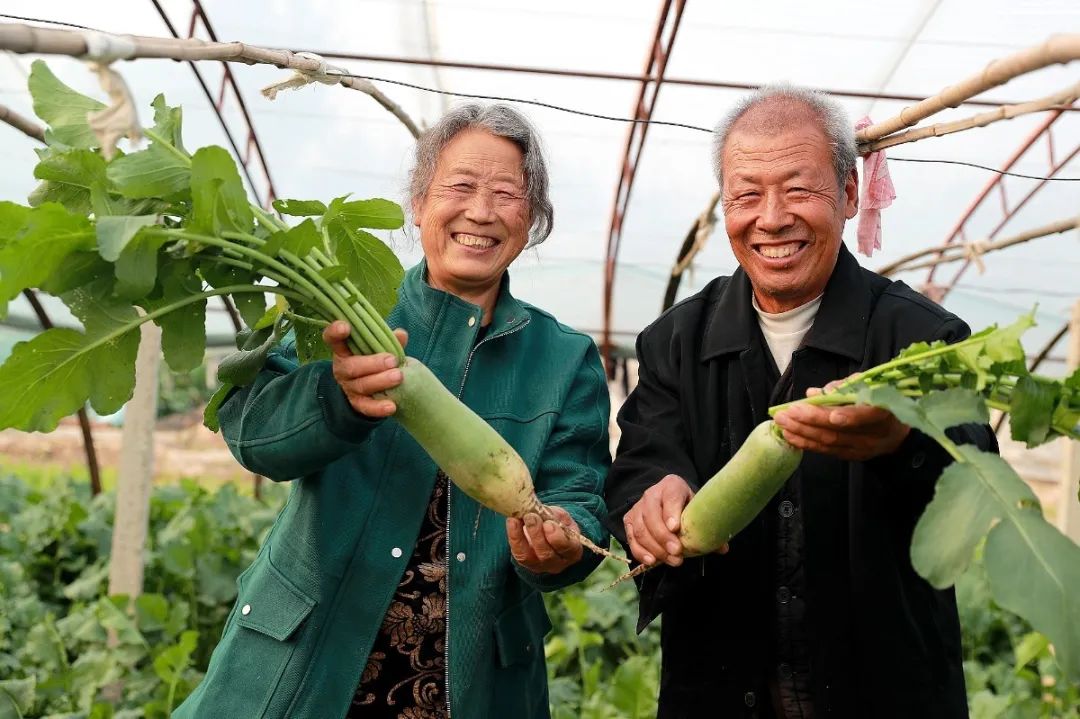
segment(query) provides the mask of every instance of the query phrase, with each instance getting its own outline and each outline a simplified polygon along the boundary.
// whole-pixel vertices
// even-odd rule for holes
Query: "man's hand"
[[[506,530],[512,556],[521,566],[534,573],[556,574],[577,563],[583,555],[583,547],[577,539],[571,539],[561,527],[565,526],[580,531],[576,523],[565,509],[555,506],[549,507],[558,520],[558,524],[551,520],[543,520],[535,513],[526,514],[524,520],[508,516],[506,523]]]
[[[802,404],[794,406],[777,414],[773,419],[783,431],[783,436],[791,445],[800,449],[831,455],[847,461],[863,461],[894,452],[909,434],[910,427],[903,424],[886,410],[867,406],[820,407]],[[824,390],[810,387],[807,396],[821,395]],[[828,383],[826,390],[832,389],[841,382]]]
[[[662,562],[674,567],[681,565],[683,548],[678,533],[681,527],[681,513],[694,493],[685,480],[677,475],[669,474],[647,490],[642,497],[626,514],[623,520],[632,555],[640,562],[649,566]],[[728,551],[726,545],[720,553]]]
[[[396,410],[395,403],[388,399],[377,399],[372,395],[400,385],[402,374],[395,357],[388,353],[365,356],[353,355],[346,343],[350,333],[349,325],[342,321],[336,321],[324,329],[323,338],[332,351],[333,376],[344,392],[351,406],[359,413],[371,418],[380,418],[392,415]],[[407,343],[407,334],[403,329],[393,331],[404,349]]]

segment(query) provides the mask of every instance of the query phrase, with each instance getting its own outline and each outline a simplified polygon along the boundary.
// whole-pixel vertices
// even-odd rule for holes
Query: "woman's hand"
[[[350,333],[350,326],[345,321],[335,321],[324,329],[323,338],[333,353],[333,376],[345,394],[351,406],[359,413],[371,418],[380,418],[392,415],[396,410],[395,402],[385,398],[376,398],[372,396],[398,386],[402,380],[402,373],[393,354],[383,353],[367,356],[353,355],[346,343]],[[407,345],[407,332],[398,328],[394,333],[403,348]]]
[[[580,531],[576,523],[565,509],[555,506],[549,507],[558,520],[558,524],[551,520],[542,520],[537,514],[531,513],[526,515],[524,520],[510,517],[506,521],[506,529],[512,556],[522,566],[533,573],[557,574],[579,561],[583,554],[583,547],[577,539],[572,539],[563,531],[562,525]]]

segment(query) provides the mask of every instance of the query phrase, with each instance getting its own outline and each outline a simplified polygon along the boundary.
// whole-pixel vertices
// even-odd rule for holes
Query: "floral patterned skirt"
[[[446,512],[447,477],[439,471],[425,520],[409,563],[384,618],[348,713],[346,719],[448,719],[445,689],[446,595],[447,560],[446,553],[447,530]]]

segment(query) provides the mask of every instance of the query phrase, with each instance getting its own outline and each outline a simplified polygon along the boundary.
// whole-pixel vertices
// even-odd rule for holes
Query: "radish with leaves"
[[[1053,643],[1059,663],[1071,675],[1080,677],[1080,548],[1046,521],[1034,492],[999,455],[954,443],[945,432],[958,424],[989,422],[989,408],[1009,414],[1012,438],[1031,447],[1062,437],[1080,442],[1080,370],[1062,380],[1028,372],[1020,336],[1035,323],[1028,314],[1005,328],[992,327],[955,344],[917,342],[894,358],[812,396],[769,408],[772,417],[794,406],[838,407],[864,404],[886,410],[904,424],[923,433],[943,447],[953,460],[938,481],[936,494],[918,522],[910,549],[913,567],[936,588],[951,587],[972,561],[978,543],[986,536],[985,560],[995,601],[1027,619]],[[799,465],[803,451],[789,444],[773,420],[759,424],[728,463],[709,479],[683,507],[678,535],[686,558],[720,551],[763,510]],[[651,568],[643,563],[620,579],[636,576]],[[1058,602],[1050,606],[1040,597],[1055,596]]]
[[[355,355],[390,355],[406,378],[388,393],[397,405],[396,418],[461,489],[485,506],[507,517],[520,518],[531,512],[554,522],[561,518],[537,498],[529,470],[512,447],[404,350],[383,319],[395,304],[403,271],[392,251],[368,229],[400,229],[404,218],[399,206],[387,200],[275,200],[274,209],[297,222],[293,225],[249,202],[235,164],[226,150],[211,145],[189,153],[181,140],[181,110],[156,97],[148,148],[105,160],[85,116],[103,105],[61,84],[42,61],[36,61],[29,82],[35,110],[50,127],[34,175],[42,181],[29,198],[29,206],[0,201],[0,317],[17,294],[31,287],[60,298],[85,329],[55,328],[17,345],[0,370],[0,427],[49,432],[88,401],[100,415],[116,412],[132,394],[139,325],[152,320],[161,327],[164,358],[174,371],[189,371],[204,360],[206,301],[219,297],[230,298],[249,327],[238,340],[238,352],[223,363],[218,377],[224,382],[207,407],[205,423],[216,431],[218,406],[235,388],[251,383],[280,339],[291,332],[301,364],[330,357],[321,333],[332,321],[343,320],[350,326],[346,344]],[[566,530],[595,552],[608,553],[570,527]]]

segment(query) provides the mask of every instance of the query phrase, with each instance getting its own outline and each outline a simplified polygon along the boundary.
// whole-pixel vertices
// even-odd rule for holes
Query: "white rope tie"
[[[108,64],[118,59],[131,59],[135,56],[137,49],[135,41],[130,37],[109,34],[91,30],[79,32],[86,43],[87,51],[82,59],[89,61]]]
[[[341,75],[348,74],[346,69],[328,64],[325,59],[315,53],[305,52],[298,52],[295,56],[319,62],[318,68],[311,70],[294,69],[292,75],[284,81],[272,84],[262,89],[262,95],[273,101],[279,91],[289,89],[297,89],[316,82],[327,85],[337,85],[341,80]]]
[[[980,274],[985,274],[985,265],[982,259],[983,254],[988,250],[988,243],[983,240],[976,240],[964,243],[964,255],[967,260],[975,264]]]

